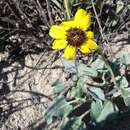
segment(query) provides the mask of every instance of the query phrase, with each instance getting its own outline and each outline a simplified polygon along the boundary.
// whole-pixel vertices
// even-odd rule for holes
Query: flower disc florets
[[[86,39],[86,35],[84,31],[80,29],[76,28],[72,28],[68,30],[66,35],[67,37],[68,44],[73,46],[78,47],[83,44]]]

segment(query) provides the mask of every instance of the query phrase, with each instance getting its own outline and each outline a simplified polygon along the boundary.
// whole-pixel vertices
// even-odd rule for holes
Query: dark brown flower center
[[[67,38],[68,44],[73,46],[78,47],[83,44],[83,43],[86,39],[86,37],[85,32],[80,29],[76,28],[72,28],[67,31],[67,36],[66,34]]]

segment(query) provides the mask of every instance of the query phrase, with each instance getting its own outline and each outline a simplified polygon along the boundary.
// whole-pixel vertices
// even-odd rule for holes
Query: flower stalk
[[[70,19],[71,19],[70,15],[69,4],[69,0],[64,0],[64,5],[66,12],[68,21]]]
[[[118,88],[117,82],[116,81],[115,76],[111,67],[108,62],[108,61],[105,57],[103,53],[101,47],[100,49],[99,47],[98,52],[101,56],[107,67],[107,68],[111,75],[112,80],[114,84],[114,88]]]

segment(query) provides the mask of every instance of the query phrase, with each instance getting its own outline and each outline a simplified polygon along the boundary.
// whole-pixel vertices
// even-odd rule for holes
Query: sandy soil
[[[48,55],[41,56],[44,54],[39,54],[41,55],[37,55],[27,56],[25,60],[25,64],[23,68],[19,63],[13,63],[12,65],[7,67],[2,70],[3,75],[1,76],[2,78],[0,93],[0,114],[1,112],[0,121],[0,129],[5,130],[22,130],[26,129],[29,130],[35,128],[42,130],[40,129],[45,129],[43,114],[43,113],[46,109],[49,103],[52,101],[53,97],[53,91],[50,82],[54,81],[58,79],[59,79],[65,82],[65,74],[63,73],[61,60],[60,59],[53,63],[53,64],[48,60],[47,56]],[[42,57],[38,64],[40,64],[41,65],[37,67],[42,69],[30,68],[37,64],[37,60],[39,60],[39,57]],[[57,64],[60,68],[54,69]],[[46,68],[47,65],[49,69]],[[52,57],[53,56],[48,56],[48,57]]]

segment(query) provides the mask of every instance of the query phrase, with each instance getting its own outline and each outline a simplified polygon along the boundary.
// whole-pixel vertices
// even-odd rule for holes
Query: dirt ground
[[[12,65],[7,67],[2,71],[3,75],[0,76],[3,78],[3,82],[2,87],[0,90],[0,114],[1,112],[0,119],[0,129],[3,130],[25,130],[25,129],[29,130],[34,128],[37,129],[35,130],[40,129],[40,130],[45,129],[43,114],[47,107],[50,102],[52,101],[53,97],[52,87],[50,86],[50,82],[54,81],[58,79],[65,81],[67,76],[63,73],[61,60],[60,59],[53,63],[53,64],[48,61],[48,59],[46,55],[42,56],[43,54],[38,55],[27,56],[24,63],[26,64],[24,68],[19,64],[17,62],[12,64]],[[41,56],[41,60],[39,62],[40,66],[38,67],[41,69],[31,68],[31,66],[36,66],[37,61]],[[59,65],[59,68],[55,69],[55,65]],[[8,84],[4,84],[5,77]],[[53,57],[51,55],[54,55],[54,53],[51,53],[49,57]],[[45,66],[47,65],[48,69]],[[45,68],[47,69],[42,69]]]

